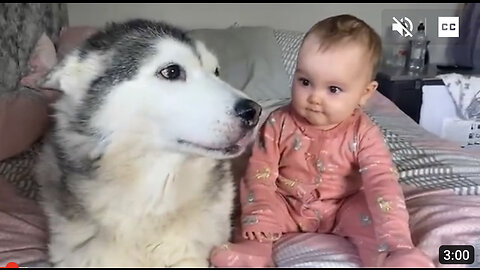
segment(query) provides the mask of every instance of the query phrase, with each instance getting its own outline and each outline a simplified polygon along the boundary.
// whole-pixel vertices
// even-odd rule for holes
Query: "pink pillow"
[[[23,86],[29,87],[35,89],[39,89],[38,84],[45,76],[48,72],[57,62],[57,57],[55,47],[53,43],[47,35],[44,32],[40,37],[35,46],[30,56],[28,64],[29,70],[29,74],[21,79],[20,84]]]
[[[30,148],[32,144],[38,140],[43,135],[47,129],[49,124],[48,107],[46,100],[42,96],[29,93],[23,91],[16,94],[5,94],[0,96],[0,161],[18,154]]]
[[[94,27],[88,26],[74,26],[70,27],[63,27],[61,30],[58,45],[58,58],[61,59],[67,54],[80,45],[87,39],[92,35],[98,31],[98,29]]]
[[[24,77],[20,81],[20,85],[39,91],[46,98],[49,103],[54,102],[59,95],[59,92],[46,89],[43,89],[40,85],[47,74],[57,63],[57,55],[54,44],[48,36],[44,32],[40,37],[35,46],[31,54],[28,62],[29,74]]]

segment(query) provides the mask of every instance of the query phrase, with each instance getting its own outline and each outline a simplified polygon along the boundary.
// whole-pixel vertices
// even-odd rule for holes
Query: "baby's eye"
[[[341,92],[342,90],[341,88],[334,86],[330,86],[329,89],[332,94],[337,94]]]
[[[309,86],[310,85],[310,81],[306,79],[302,78],[299,79],[299,80],[302,84],[304,86]]]

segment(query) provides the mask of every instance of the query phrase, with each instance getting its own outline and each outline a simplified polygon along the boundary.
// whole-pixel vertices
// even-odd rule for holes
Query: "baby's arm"
[[[390,152],[384,141],[383,136],[379,128],[370,122],[360,127],[360,134],[358,158],[359,168],[363,181],[365,195],[367,199],[367,203],[371,213],[376,235],[380,245],[379,249],[392,250],[403,248],[413,248],[409,226],[409,216],[406,207],[402,189],[398,181],[398,174]]]
[[[253,240],[255,238],[258,240],[267,239],[273,236],[281,234],[281,229],[277,221],[277,217],[274,212],[276,200],[276,180],[278,176],[278,166],[280,157],[279,142],[281,127],[281,115],[277,111],[270,115],[260,130],[252,149],[252,154],[249,160],[245,175],[241,182],[242,229],[242,233],[245,238]]]

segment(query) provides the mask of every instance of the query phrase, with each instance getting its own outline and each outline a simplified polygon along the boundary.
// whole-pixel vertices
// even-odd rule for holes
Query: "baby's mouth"
[[[322,113],[322,110],[315,109],[309,108],[305,109],[308,111],[310,111],[316,113]]]

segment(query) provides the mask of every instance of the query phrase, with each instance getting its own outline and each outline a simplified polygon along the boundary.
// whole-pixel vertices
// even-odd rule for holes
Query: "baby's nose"
[[[308,102],[312,104],[319,105],[321,105],[323,101],[323,98],[320,92],[319,94],[318,91],[314,91],[309,95]]]

